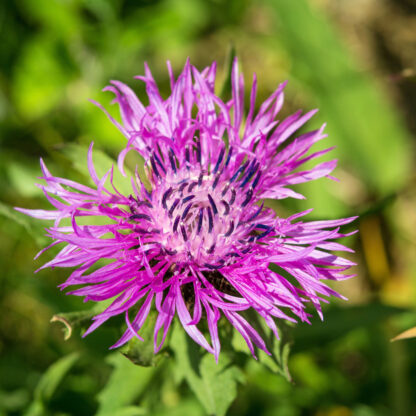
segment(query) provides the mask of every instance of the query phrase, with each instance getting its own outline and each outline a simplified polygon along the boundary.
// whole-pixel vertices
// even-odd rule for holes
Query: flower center
[[[142,243],[153,243],[158,245],[163,253],[174,257],[173,261],[177,264],[186,264],[193,263],[215,271],[233,262],[249,250],[253,242],[271,232],[273,226],[257,223],[264,208],[253,204],[254,191],[260,176],[260,165],[256,160],[246,161],[226,169],[231,156],[231,150],[224,163],[224,149],[217,158],[217,162],[204,169],[201,165],[198,154],[196,154],[196,164],[183,164],[179,169],[175,160],[169,152],[170,165],[166,166],[156,154],[149,160],[152,168],[150,175],[154,183],[153,191],[149,195],[149,200],[139,202],[132,198],[131,210],[133,214],[130,219],[137,220],[149,226],[138,231],[143,234]],[[190,157],[186,153],[186,160]]]
[[[237,192],[233,187],[227,186],[220,188],[212,176],[204,176],[202,172],[197,175],[183,180],[177,184],[171,186],[162,193],[161,206],[164,211],[162,227],[164,238],[164,247],[169,252],[180,252],[186,261],[194,260],[201,264],[210,264],[225,254],[225,249],[229,250],[233,245],[236,238],[236,224],[241,214],[241,208],[235,204]]]

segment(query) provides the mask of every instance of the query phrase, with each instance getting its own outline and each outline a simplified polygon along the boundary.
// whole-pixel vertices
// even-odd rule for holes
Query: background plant
[[[415,303],[415,179],[412,156],[416,126],[414,119],[415,90],[414,7],[406,1],[348,0],[248,0],[72,1],[21,0],[1,3],[0,92],[1,279],[0,362],[0,415],[32,414],[50,415],[222,414],[238,392],[228,414],[329,415],[408,415],[416,411],[416,403],[411,393],[416,380],[414,340],[390,344],[389,338],[416,324]],[[107,168],[124,138],[108,125],[104,115],[86,100],[90,97],[108,105],[112,95],[98,92],[111,79],[121,79],[142,93],[140,83],[134,83],[131,76],[142,72],[142,62],[147,59],[160,85],[169,90],[164,63],[168,58],[178,73],[187,55],[200,68],[217,59],[225,81],[229,44],[235,45],[247,79],[254,70],[261,76],[259,103],[282,81],[289,78],[285,115],[299,108],[321,108],[309,129],[328,121],[329,143],[337,146],[339,184],[323,180],[301,189],[309,200],[280,203],[275,208],[285,214],[314,205],[315,219],[360,214],[360,236],[347,243],[356,245],[359,278],[343,283],[351,302],[332,306],[323,324],[316,318],[313,326],[301,325],[291,330],[293,342],[288,363],[293,385],[279,374],[287,368],[277,361],[258,363],[239,352],[220,363],[221,379],[211,361],[202,361],[200,372],[194,372],[189,358],[199,350],[183,354],[171,352],[182,365],[174,366],[174,360],[163,359],[156,367],[139,368],[117,353],[107,353],[116,329],[104,328],[81,341],[79,334],[85,322],[80,318],[69,341],[63,341],[62,325],[48,323],[53,315],[88,308],[79,300],[64,296],[55,289],[61,272],[46,271],[34,278],[32,257],[45,243],[42,227],[12,211],[10,206],[47,207],[39,190],[33,186],[34,178],[40,175],[38,160],[42,155],[56,174],[85,180],[85,148],[92,139],[100,150],[99,165]],[[225,399],[215,387],[219,379],[228,393]],[[281,357],[286,356],[289,348],[277,345]]]

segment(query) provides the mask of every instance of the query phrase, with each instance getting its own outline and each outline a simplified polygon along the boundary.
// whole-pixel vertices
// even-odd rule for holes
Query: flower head
[[[350,250],[333,240],[343,236],[338,228],[354,219],[304,222],[300,220],[309,210],[283,219],[264,205],[264,199],[303,198],[289,186],[327,176],[334,169],[336,161],[323,162],[308,170],[299,171],[298,167],[331,149],[306,155],[312,145],[325,137],[323,128],[296,136],[296,132],[316,112],[296,113],[279,122],[275,119],[283,104],[283,84],[255,111],[256,77],[252,84],[248,114],[244,117],[244,84],[235,61],[232,72],[232,98],[225,103],[214,92],[216,63],[200,72],[188,62],[176,81],[169,66],[172,95],[163,100],[147,65],[143,76],[149,101],[146,107],[128,87],[117,80],[105,89],[112,91],[120,108],[122,123],[110,118],[127,138],[127,147],[119,154],[118,167],[124,173],[124,158],[129,151],[136,151],[143,157],[149,185],[145,186],[137,174],[131,179],[132,189],[129,195],[122,195],[113,184],[112,170],[99,179],[92,161],[92,144],[88,154],[88,168],[95,187],[89,187],[51,175],[42,161],[45,194],[56,210],[19,210],[38,218],[55,220],[55,225],[47,230],[54,244],[64,243],[64,247],[55,258],[41,267],[76,267],[62,287],[83,285],[69,293],[97,302],[112,299],[110,306],[96,316],[86,335],[115,315],[125,314],[127,330],[113,347],[121,346],[135,336],[140,338],[140,330],[152,307],[158,312],[154,333],[155,352],[161,349],[175,314],[191,338],[218,358],[220,347],[217,324],[222,315],[238,330],[254,356],[254,345],[267,352],[265,342],[241,313],[252,307],[278,337],[275,319],[308,321],[307,304],[311,302],[322,318],[320,302],[328,296],[340,296],[325,284],[324,280],[340,280],[349,277],[343,273],[353,263],[329,252],[329,250]],[[80,218],[88,216],[105,218],[104,225],[80,225]],[[210,343],[201,329],[202,320],[207,323]],[[60,225],[63,218],[71,219],[71,225]],[[106,265],[96,266],[101,259],[111,260]],[[270,264],[278,265],[278,271],[272,271]],[[295,278],[288,281],[287,274]]]

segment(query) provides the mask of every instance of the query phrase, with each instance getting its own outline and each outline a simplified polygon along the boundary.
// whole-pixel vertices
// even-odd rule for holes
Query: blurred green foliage
[[[411,117],[416,103],[414,71],[406,52],[391,39],[389,26],[395,25],[397,39],[416,39],[416,31],[400,34],[414,21],[415,7],[405,0],[189,0],[19,0],[0,3],[0,185],[1,274],[0,285],[0,416],[7,415],[173,415],[224,414],[234,398],[229,415],[404,416],[416,414],[416,401],[413,393],[416,383],[416,349],[414,340],[389,343],[391,337],[416,324],[415,299],[416,191],[413,161],[415,127]],[[350,302],[329,306],[323,324],[315,318],[312,326],[300,325],[292,330],[293,344],[288,364],[293,382],[279,375],[285,372],[286,344],[275,344],[276,361],[260,356],[258,363],[241,352],[237,337],[229,340],[235,355],[224,354],[217,368],[212,357],[204,357],[199,369],[192,368],[192,350],[186,357],[173,347],[174,360],[164,359],[155,367],[137,367],[120,354],[107,351],[118,335],[110,324],[81,340],[78,328],[66,342],[59,324],[48,324],[54,314],[89,309],[78,299],[65,296],[55,287],[66,278],[65,270],[43,271],[35,278],[32,271],[53,254],[32,262],[33,255],[47,243],[41,223],[17,214],[11,207],[47,208],[41,190],[33,185],[40,172],[38,160],[42,156],[55,174],[86,182],[85,148],[94,140],[94,158],[99,166],[107,166],[124,144],[124,138],[87,98],[98,100],[117,118],[116,109],[110,105],[111,94],[99,92],[113,78],[130,84],[140,96],[144,87],[131,77],[141,73],[147,60],[164,94],[170,93],[165,63],[169,58],[176,73],[181,69],[187,56],[200,68],[217,59],[220,79],[227,79],[227,55],[232,45],[236,49],[248,83],[254,70],[259,77],[259,104],[283,79],[290,79],[283,116],[299,108],[321,108],[311,126],[326,122],[329,136],[321,146],[337,145],[339,183],[322,180],[302,187],[308,200],[273,204],[283,215],[314,206],[314,218],[361,214],[359,236],[348,243],[355,246],[358,278],[343,283],[340,290],[350,298]],[[185,341],[176,333],[176,344]],[[131,168],[138,161],[129,159]]]

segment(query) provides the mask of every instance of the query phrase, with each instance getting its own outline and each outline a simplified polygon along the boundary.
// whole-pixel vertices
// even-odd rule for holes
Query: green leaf
[[[12,92],[15,104],[18,111],[23,118],[32,120],[44,116],[65,99],[65,89],[73,76],[69,68],[68,62],[62,58],[62,46],[54,37],[45,35],[37,35],[30,38],[24,45],[17,64],[14,76],[14,81],[12,85]]]
[[[1,202],[0,203],[0,215],[1,215],[17,223],[25,228],[25,229],[37,243],[40,247],[45,242],[45,238],[42,232],[40,232],[42,224],[38,220],[16,211],[10,206]]]
[[[40,379],[35,389],[34,396],[34,400],[25,414],[27,416],[45,416],[48,402],[50,401],[63,379],[79,358],[79,353],[72,353],[58,360],[49,367]]]
[[[34,401],[30,406],[26,412],[25,411],[24,416],[44,416],[48,415],[48,414],[43,403],[38,401]]]
[[[36,4],[29,0],[24,0],[19,3],[23,13],[31,20],[34,20],[44,26],[53,33],[52,37],[63,36],[69,40],[74,41],[74,36],[81,27],[81,21],[77,13],[76,3],[72,2],[65,2],[42,0],[38,0]]]
[[[72,353],[62,358],[61,358],[50,366],[41,378],[35,390],[35,398],[40,401],[44,403],[50,400],[64,377],[69,371],[79,358],[79,353]]]
[[[217,365],[213,356],[207,353],[201,355],[201,348],[191,339],[186,334],[183,329],[179,325],[175,325],[172,335],[171,346],[175,353],[176,365],[176,370],[187,382],[189,386],[203,406],[208,414],[219,416],[225,415],[227,410],[237,395],[237,384],[244,381],[243,374],[237,367],[233,365],[228,357],[224,354],[220,354],[219,360]]]
[[[331,156],[338,157],[343,166],[349,166],[366,184],[370,188],[385,195],[403,185],[409,176],[411,165],[410,137],[390,100],[373,76],[362,71],[361,66],[351,55],[329,20],[321,10],[306,0],[267,0],[274,12],[276,33],[276,40],[287,53],[291,73],[287,75],[295,82],[295,86],[311,97],[312,104],[318,106],[321,110],[315,118],[320,122],[327,121],[329,138],[315,147],[337,145]],[[343,208],[335,202],[336,198],[325,191],[327,185],[318,181],[299,187],[300,192],[305,191],[308,197],[308,205],[316,208],[320,215],[339,215]]]
[[[269,329],[270,335],[265,337],[266,343],[271,354],[270,356],[263,351],[259,351],[259,361],[269,368],[274,373],[282,375],[287,381],[291,382],[292,378],[289,370],[288,363],[292,342],[288,339],[289,337],[287,333],[289,329],[283,324],[279,326],[280,332],[280,339],[276,339]]]
[[[144,391],[155,372],[155,369],[150,367],[149,368],[139,367],[134,365],[122,355],[118,353],[109,355],[107,361],[115,367],[106,385],[98,395],[99,408],[95,416],[127,416],[140,415],[145,413],[143,409],[131,406],[135,401]]]
[[[31,228],[29,224],[29,217],[25,215],[22,215],[16,211],[11,207],[1,202],[0,203],[0,215],[5,216],[5,217],[14,221],[21,225],[29,232],[31,231]]]
[[[158,354],[154,354],[154,343],[153,338],[154,328],[157,316],[157,311],[151,311],[148,316],[144,324],[140,330],[140,335],[143,339],[143,342],[136,337],[133,337],[128,343],[119,350],[122,354],[135,364],[141,366],[156,366],[167,353],[168,352],[162,350]]]
[[[244,316],[256,330],[265,342],[268,350],[271,355],[266,354],[264,351],[257,349],[256,354],[260,363],[261,363],[274,373],[281,375],[288,381],[291,382],[292,378],[289,371],[288,364],[289,355],[291,350],[292,340],[291,333],[292,329],[289,324],[283,321],[279,321],[278,330],[280,338],[276,338],[273,333],[262,318],[253,310],[248,310],[243,313]],[[236,329],[233,333],[232,346],[234,349],[250,356],[249,359],[253,359],[245,342]]]
[[[26,389],[22,388],[18,388],[18,389],[10,391],[0,389],[0,415],[7,414],[6,412],[16,412],[20,411],[26,407],[28,403],[29,399],[29,395]]]
[[[6,168],[8,176],[10,183],[19,195],[29,198],[37,196],[43,196],[43,191],[39,187],[35,186],[35,179],[39,174],[39,167],[38,163],[34,164],[27,161],[11,161],[7,163]]]
[[[182,416],[186,415],[199,416],[206,416],[206,413],[197,400],[194,396],[181,396],[179,401],[173,406],[166,406],[155,411],[154,414],[152,411],[152,416]]]
[[[130,406],[119,409],[118,409],[113,413],[110,414],[113,416],[141,416],[147,414],[147,411],[143,408],[136,406]]]
[[[336,339],[355,329],[365,327],[370,327],[378,324],[395,315],[405,312],[405,309],[380,304],[379,302],[370,304],[346,307],[332,307],[326,311],[324,321],[316,319],[309,325],[302,323],[297,324],[293,331],[294,345],[294,350],[299,351],[323,345]]]
[[[232,86],[232,73],[233,63],[237,53],[234,45],[231,44],[229,48],[228,57],[227,55],[226,64],[226,77],[223,83],[220,94],[219,96],[224,100],[228,100],[231,94]]]
[[[273,48],[280,48],[284,53],[286,65],[291,71],[284,77],[289,79],[289,94],[293,95],[292,89],[297,89],[303,97],[309,97],[310,106],[318,107],[320,111],[311,121],[308,129],[316,128],[324,122],[328,122],[326,130],[330,137],[314,146],[314,151],[336,145],[335,149],[322,159],[337,158],[341,166],[348,169],[344,177],[352,177],[363,188],[376,195],[385,196],[407,184],[411,169],[411,153],[410,148],[411,139],[397,111],[382,86],[371,73],[364,73],[363,66],[350,52],[328,17],[318,6],[307,0],[267,0],[275,28],[275,40],[278,44],[272,43]],[[338,183],[326,180],[319,180],[298,185],[297,190],[306,196],[308,200],[296,201],[296,209],[302,210],[313,207],[315,216],[335,218],[341,216],[350,215],[349,208],[352,204],[350,196],[358,190],[345,179]],[[342,176],[342,170],[336,169],[334,173],[335,177]],[[313,166],[312,160],[307,166]]]

